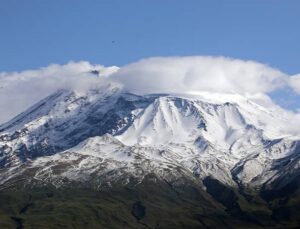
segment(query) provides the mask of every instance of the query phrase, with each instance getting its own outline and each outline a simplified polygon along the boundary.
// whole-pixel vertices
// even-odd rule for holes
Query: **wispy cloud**
[[[300,114],[298,113],[286,110],[278,106],[271,98],[268,93],[280,91],[284,88],[292,89],[300,95],[300,75],[291,76],[291,77],[277,69],[271,67],[254,61],[246,61],[222,57],[215,57],[194,56],[190,57],[158,57],[146,59],[120,67],[105,67],[101,65],[93,65],[88,62],[83,61],[79,62],[70,62],[64,65],[58,65],[54,64],[40,69],[24,71],[20,72],[0,73],[0,123],[7,121],[38,101],[59,89],[86,90],[97,87],[104,81],[110,81],[117,82],[126,90],[135,93],[143,94],[154,93],[190,93],[202,91],[225,93],[236,93],[241,94],[272,110],[282,113],[286,119],[295,123],[292,126],[287,123],[284,132],[294,134],[299,134]]]
[[[162,57],[146,59],[123,67],[111,77],[124,84],[126,89],[138,93],[170,93],[174,92],[179,93],[183,93],[193,91],[204,91],[202,90],[217,92],[233,92],[241,94],[252,93],[266,93],[286,85],[287,75],[278,70],[257,62],[251,61],[246,61],[222,57],[210,57],[194,56],[192,57]]]
[[[298,75],[294,75],[289,78],[289,85],[296,93],[300,94],[300,74],[296,74]]]
[[[29,70],[20,72],[0,73],[0,123],[7,121],[11,118],[45,97],[59,89],[85,90],[94,87],[96,87],[100,79],[96,74],[88,73],[92,71],[98,72],[102,76],[107,76],[119,69],[116,67],[106,67],[99,65],[93,65],[85,61],[79,62],[70,62],[64,65],[53,64],[46,67],[35,70]]]

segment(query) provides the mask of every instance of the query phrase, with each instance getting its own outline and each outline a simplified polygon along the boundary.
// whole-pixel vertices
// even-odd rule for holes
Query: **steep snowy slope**
[[[213,177],[223,183],[232,186],[244,186],[259,187],[273,182],[288,172],[291,177],[299,166],[299,142],[283,136],[280,131],[285,120],[284,116],[270,111],[239,95],[227,94],[222,95],[205,93],[194,95],[169,95],[165,94],[135,95],[124,92],[115,85],[109,84],[95,90],[80,92],[60,90],[0,127],[0,151],[1,185],[25,176],[28,182],[50,182],[56,185],[61,185],[67,180],[83,181],[92,180],[99,186],[121,179],[125,183],[133,177],[138,183],[147,174],[154,173],[163,179],[172,179],[179,176],[184,176],[201,181],[207,177]]]

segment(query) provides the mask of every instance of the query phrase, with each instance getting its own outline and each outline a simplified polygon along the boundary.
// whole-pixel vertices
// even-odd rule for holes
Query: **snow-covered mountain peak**
[[[60,176],[66,176],[70,179],[76,179],[82,175],[86,180],[89,173],[103,174],[110,171],[123,170],[138,177],[141,169],[143,176],[148,173],[158,171],[160,176],[167,176],[163,168],[171,168],[180,167],[186,172],[194,174],[200,177],[212,176],[225,183],[234,184],[234,179],[249,183],[255,180],[260,184],[268,179],[276,173],[279,167],[274,167],[271,163],[286,163],[287,158],[297,158],[298,142],[291,139],[283,138],[280,130],[285,120],[285,115],[276,114],[244,97],[239,95],[212,95],[205,93],[196,95],[186,94],[163,94],[137,95],[123,91],[120,87],[113,85],[108,86],[84,92],[60,90],[38,103],[9,122],[0,127],[0,167],[5,168],[18,168],[24,164],[39,170],[37,177],[49,176],[42,167],[52,168],[61,163],[67,164],[64,171]],[[251,171],[251,165],[258,169],[259,174]],[[263,179],[258,177],[260,173],[265,174]]]

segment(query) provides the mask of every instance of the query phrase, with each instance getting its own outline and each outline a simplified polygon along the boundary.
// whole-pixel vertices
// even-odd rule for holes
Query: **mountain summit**
[[[142,193],[150,191],[149,182],[161,189],[168,190],[163,199],[172,198],[170,192],[174,192],[190,201],[195,201],[195,205],[203,203],[205,211],[217,212],[224,217],[225,222],[217,221],[216,225],[251,225],[255,228],[266,225],[276,225],[277,220],[283,223],[287,220],[278,209],[287,208],[291,215],[295,213],[295,203],[288,201],[299,197],[300,142],[297,138],[282,134],[282,129],[288,121],[284,115],[267,109],[240,95],[234,94],[222,94],[201,92],[197,94],[158,94],[138,95],[126,92],[114,84],[108,84],[96,89],[85,91],[60,90],[46,98],[8,122],[0,126],[0,187],[2,191],[16,185],[35,190],[44,187],[54,187],[59,191],[75,186],[86,186],[101,192],[113,191],[122,187],[142,187],[142,191],[134,191]],[[194,223],[206,228],[214,225],[211,213],[207,215],[203,212],[198,216],[193,215]],[[142,202],[136,202],[131,213],[139,222],[144,216]],[[153,227],[152,223],[145,218],[144,224]],[[238,222],[232,222],[231,216],[237,216]],[[281,198],[283,202],[276,204]]]

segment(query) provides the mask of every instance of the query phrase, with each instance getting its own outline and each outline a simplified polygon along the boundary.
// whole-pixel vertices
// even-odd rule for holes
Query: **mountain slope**
[[[196,202],[200,206],[202,202],[207,209],[213,209],[227,217],[238,215],[241,222],[252,224],[256,226],[266,223],[272,225],[274,219],[283,220],[279,209],[289,206],[298,201],[300,157],[300,141],[281,134],[282,125],[286,121],[284,115],[270,111],[239,95],[219,95],[203,93],[198,95],[170,95],[166,94],[136,95],[124,92],[112,83],[95,90],[81,92],[61,90],[48,97],[10,121],[0,127],[0,191],[6,192],[17,185],[34,190],[49,186],[59,190],[66,190],[72,187],[87,187],[92,190],[113,192],[117,187],[133,187],[134,192],[148,193],[147,187],[142,184],[149,182],[160,190],[159,184],[167,185],[169,192],[180,193],[192,202],[195,194],[191,190],[196,190],[202,201]],[[191,184],[190,194],[183,191],[185,184]],[[260,211],[265,218],[258,217]],[[280,205],[276,203],[283,198]],[[160,198],[170,198],[166,195]],[[295,202],[289,202],[291,197]],[[297,212],[293,207],[291,212]]]
[[[59,91],[40,102],[8,123],[1,126],[0,144],[1,150],[1,167],[6,168],[17,167],[25,163],[32,164],[31,160],[45,156],[61,157],[67,154],[74,153],[81,155],[85,150],[79,148],[87,143],[89,148],[94,148],[95,153],[87,156],[106,159],[122,150],[124,154],[129,151],[141,150],[140,157],[145,158],[151,162],[158,161],[162,164],[167,163],[172,163],[204,178],[210,175],[225,183],[233,185],[240,183],[261,185],[274,175],[279,176],[278,169],[281,165],[273,166],[272,164],[279,163],[286,164],[284,158],[297,158],[298,146],[299,142],[288,138],[271,138],[267,135],[270,130],[260,129],[267,122],[272,121],[281,123],[275,119],[281,119],[271,115],[267,118],[268,111],[256,104],[240,96],[227,97],[225,101],[207,102],[212,99],[207,95],[195,99],[185,95],[178,96],[170,95],[152,95],[140,96],[124,93],[112,84],[107,87],[84,93],[68,91]],[[100,149],[94,146],[105,134],[109,134],[113,140],[102,145],[113,146],[118,139],[122,145],[119,150],[103,155],[99,154]],[[47,157],[40,160],[61,161]],[[118,158],[113,161],[121,161],[125,158]],[[258,177],[263,173],[263,179]],[[235,180],[231,179],[231,172]],[[281,137],[278,133],[276,137]]]

